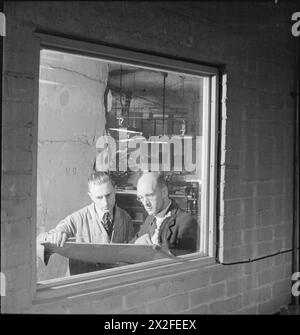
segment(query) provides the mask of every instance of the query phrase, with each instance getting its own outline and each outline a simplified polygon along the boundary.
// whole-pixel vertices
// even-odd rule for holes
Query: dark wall
[[[2,146],[2,193],[1,258],[2,270],[9,279],[8,289],[9,295],[2,301],[6,311],[22,311],[31,307],[31,281],[33,267],[32,254],[35,243],[32,238],[35,234],[33,186],[35,157],[32,153],[32,146],[36,137],[32,127],[36,119],[33,111],[36,77],[34,71],[34,32],[38,31],[142,51],[219,65],[224,65],[223,94],[221,105],[221,187],[219,220],[220,252],[221,261],[231,262],[270,254],[291,248],[292,207],[293,115],[296,106],[291,93],[295,88],[296,54],[296,38],[291,35],[291,15],[298,9],[295,2],[223,2],[5,2],[4,10],[7,20],[7,34],[4,45],[4,86]],[[76,310],[93,312],[136,311],[148,313],[163,311],[173,313],[186,311],[192,313],[271,312],[289,299],[291,254],[287,253],[245,266],[233,266],[230,271],[219,265],[207,271],[202,282],[196,280],[201,274],[180,275],[164,282],[160,279],[150,285],[137,283],[126,290],[114,290],[107,298],[111,307],[102,306],[103,296],[98,296],[96,310],[90,302],[58,303],[51,307],[43,304],[44,311],[68,312]],[[146,290],[165,284],[171,285],[167,295],[160,295],[155,298]]]

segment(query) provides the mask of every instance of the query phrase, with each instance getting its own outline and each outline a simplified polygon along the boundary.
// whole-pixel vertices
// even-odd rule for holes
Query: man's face
[[[114,188],[110,182],[106,182],[100,185],[90,184],[89,187],[89,195],[92,200],[95,204],[97,208],[104,212],[112,212],[115,204],[115,192]]]
[[[144,183],[142,180],[138,183],[137,188],[137,196],[143,205],[145,209],[149,215],[155,215],[160,212],[164,207],[165,201],[165,196],[163,190],[162,190],[157,186],[153,183],[145,181]]]

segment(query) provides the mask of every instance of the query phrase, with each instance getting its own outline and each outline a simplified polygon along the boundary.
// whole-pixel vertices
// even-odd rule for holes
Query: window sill
[[[53,279],[36,283],[36,295],[32,302],[33,305],[48,303],[63,299],[69,299],[81,296],[87,296],[97,292],[98,293],[123,287],[145,281],[154,280],[162,277],[166,277],[171,275],[198,270],[202,267],[215,264],[215,259],[211,257],[205,256],[199,257],[199,254],[181,256],[176,260],[162,259],[144,263],[133,264],[101,271],[77,275],[69,277]]]

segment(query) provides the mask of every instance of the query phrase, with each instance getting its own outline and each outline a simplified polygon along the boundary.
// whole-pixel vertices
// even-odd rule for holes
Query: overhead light
[[[142,135],[142,132],[137,129],[133,127],[124,128],[126,127],[122,128],[109,128],[109,130],[120,132],[123,132],[133,134]]]
[[[151,143],[156,144],[167,144],[170,142],[160,141],[145,141],[145,143],[146,143],[150,144],[148,143],[153,144]]]
[[[196,136],[186,135],[182,135],[184,136],[180,136],[181,138],[186,139],[192,139]]]
[[[127,139],[122,139],[118,141],[120,142],[126,142],[135,141],[135,139],[131,138]]]

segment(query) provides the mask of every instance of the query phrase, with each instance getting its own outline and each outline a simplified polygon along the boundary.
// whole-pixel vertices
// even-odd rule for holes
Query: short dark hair
[[[97,172],[92,172],[88,179],[88,183],[89,187],[91,184],[98,185],[100,185],[104,183],[109,182],[113,185],[113,183],[109,174],[109,173],[101,171],[95,171]]]

